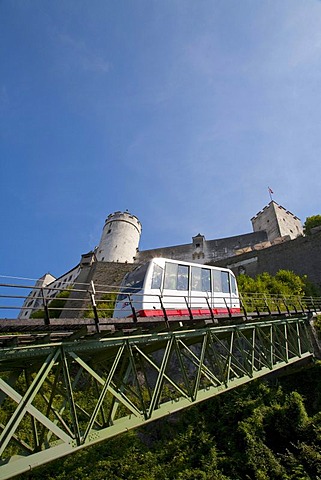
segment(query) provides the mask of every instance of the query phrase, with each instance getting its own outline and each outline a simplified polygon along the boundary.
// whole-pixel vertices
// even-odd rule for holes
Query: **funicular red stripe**
[[[140,310],[137,314],[138,317],[149,317],[164,316],[163,310],[158,310]],[[186,309],[167,309],[166,312],[167,316],[189,316],[190,312]],[[191,309],[192,316],[209,315],[212,312],[208,309]],[[211,310],[214,315],[223,314],[227,314],[229,313],[227,308],[216,308]],[[241,312],[240,308],[230,308],[230,313],[235,314]]]

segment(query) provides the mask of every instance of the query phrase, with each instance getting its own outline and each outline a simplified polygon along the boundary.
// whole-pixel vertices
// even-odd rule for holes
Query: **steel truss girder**
[[[231,326],[207,327],[199,329],[132,335],[71,342],[1,349],[0,354],[0,403],[1,407],[0,430],[0,479],[6,479],[35,467],[177,411],[294,363],[313,356],[313,350],[309,339],[307,318],[292,318],[267,322],[257,322]]]

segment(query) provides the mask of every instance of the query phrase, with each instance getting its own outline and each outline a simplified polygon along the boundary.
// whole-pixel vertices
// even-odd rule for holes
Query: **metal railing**
[[[0,318],[16,318],[23,320],[43,319],[44,325],[49,325],[52,319],[83,318],[93,319],[99,331],[99,320],[121,316],[115,309],[116,297],[120,292],[120,286],[106,286],[92,282],[88,284],[73,283],[54,288],[21,284],[0,283]],[[150,312],[155,311],[155,301],[158,306],[158,316],[160,309],[166,322],[169,316],[188,316],[192,321],[195,316],[204,314],[209,316],[212,320],[222,312],[231,318],[234,314],[233,303],[239,304],[242,316],[249,318],[267,316],[317,312],[321,312],[321,297],[292,296],[288,295],[246,294],[232,298],[225,295],[219,296],[204,292],[200,292],[195,296],[183,296],[178,294],[162,295],[144,295],[144,302]],[[138,305],[140,295],[133,288],[126,295],[130,310],[123,317],[131,316],[133,322],[137,322],[140,314]]]

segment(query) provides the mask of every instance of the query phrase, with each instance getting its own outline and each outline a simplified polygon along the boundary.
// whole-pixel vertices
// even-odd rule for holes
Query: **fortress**
[[[87,284],[93,281],[102,285],[119,285],[124,275],[138,264],[144,263],[154,257],[161,257],[204,264],[227,266],[234,270],[236,274],[245,273],[252,275],[259,273],[258,265],[258,258],[261,251],[269,251],[273,248],[291,244],[297,239],[303,238],[303,229],[300,219],[272,200],[266,206],[251,219],[253,232],[226,238],[207,240],[204,235],[199,233],[193,237],[191,243],[139,251],[139,244],[142,228],[141,224],[138,218],[127,211],[123,212],[118,211],[109,215],[106,219],[98,246],[88,253],[81,256],[80,263],[57,279],[50,274],[46,274],[37,281],[35,287],[48,287],[50,298],[54,298],[61,289],[76,284]],[[42,301],[39,289],[31,291],[23,306],[18,318],[29,318],[32,312],[40,308]],[[281,261],[279,268],[284,268]],[[317,283],[321,283],[321,275]],[[269,267],[264,269],[269,272]]]
[[[303,229],[300,219],[272,200],[266,207],[251,219],[254,232],[222,239],[208,240],[200,233],[193,237],[191,243],[142,251],[139,250],[139,243],[142,227],[137,217],[127,212],[115,212],[107,217],[103,230],[100,242],[93,252],[97,261],[127,263],[143,263],[154,257],[162,257],[205,264],[209,262],[217,261],[255,249],[265,248],[274,244],[293,239],[303,234]]]

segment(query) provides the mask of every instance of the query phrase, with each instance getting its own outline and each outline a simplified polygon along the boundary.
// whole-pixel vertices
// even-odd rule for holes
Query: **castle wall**
[[[135,263],[143,263],[154,257],[161,257],[204,264],[212,261],[216,261],[233,256],[243,250],[251,250],[254,246],[263,242],[267,241],[267,237],[266,232],[261,231],[215,240],[205,240],[204,236],[200,235],[193,237],[193,242],[189,244],[159,248],[138,252],[135,257]]]
[[[111,291],[118,290],[122,280],[126,274],[136,268],[136,264],[108,262],[98,261],[82,268],[75,284],[75,289],[89,291],[92,280],[93,282],[97,293],[96,300],[100,297],[99,291],[109,292]],[[83,292],[72,291],[70,296],[66,303],[60,318],[81,318],[86,310],[90,310],[90,307],[88,303],[89,295],[85,296]],[[84,296],[88,301],[84,303]]]
[[[227,259],[223,259],[217,262],[211,262],[211,264],[231,268],[234,272],[237,275],[243,272],[253,277],[258,274],[266,271],[274,276],[280,269],[290,270],[299,275],[307,275],[309,280],[321,288],[321,232],[318,232],[313,235],[304,237],[299,237],[290,241],[274,245],[268,248],[261,250],[247,253]]]

